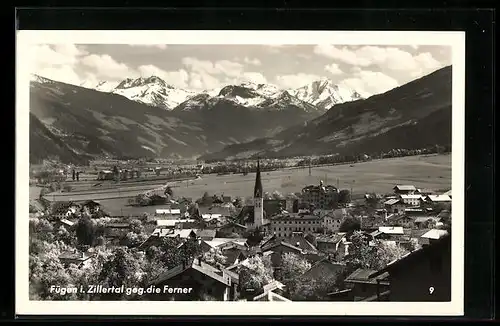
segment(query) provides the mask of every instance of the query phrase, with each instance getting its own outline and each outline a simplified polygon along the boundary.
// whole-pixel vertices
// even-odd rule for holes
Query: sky
[[[154,75],[163,79],[169,84],[175,87],[197,91],[217,89],[226,85],[248,81],[273,84],[284,89],[295,89],[322,78],[330,79],[336,84],[354,89],[364,96],[368,96],[384,92],[430,73],[438,69],[451,64],[451,47],[447,46],[404,45],[406,46],[354,45],[209,45],[123,44],[67,44],[38,44],[33,46],[34,62],[33,73],[55,80],[77,85],[95,85],[101,81],[119,82],[126,78],[148,77]]]

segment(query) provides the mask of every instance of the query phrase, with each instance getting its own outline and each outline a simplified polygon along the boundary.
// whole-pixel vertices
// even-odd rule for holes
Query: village
[[[385,193],[366,193],[362,199],[351,198],[352,190],[339,188],[321,181],[314,185],[305,185],[293,195],[283,195],[272,189],[263,189],[260,166],[257,162],[252,198],[243,198],[225,193],[205,194],[200,198],[194,199],[176,195],[174,187],[160,187],[154,191],[146,191],[129,200],[131,205],[153,207],[152,212],[130,217],[108,213],[98,200],[70,201],[47,201],[42,196],[35,202],[30,202],[30,295],[35,299],[67,300],[72,299],[107,300],[112,299],[138,300],[287,301],[449,301],[451,297],[451,190],[439,193],[429,189],[420,189],[412,185],[395,185]],[[106,286],[187,287],[194,289],[188,293],[143,294],[123,297],[123,294],[99,295],[73,293],[62,297],[48,290],[55,283],[60,286],[90,284]]]

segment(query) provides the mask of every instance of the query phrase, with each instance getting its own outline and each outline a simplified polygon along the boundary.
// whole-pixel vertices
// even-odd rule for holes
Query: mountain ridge
[[[230,145],[220,152],[199,157],[206,160],[258,157],[299,156],[318,154],[346,154],[373,153],[394,148],[414,148],[425,147],[430,144],[451,145],[451,66],[447,66],[432,73],[386,92],[361,100],[345,102],[334,106],[321,116],[301,125],[296,125],[276,134],[272,138],[261,138],[248,143]]]

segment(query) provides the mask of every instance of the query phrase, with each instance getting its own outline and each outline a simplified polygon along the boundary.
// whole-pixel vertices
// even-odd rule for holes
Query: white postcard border
[[[407,316],[430,315],[440,316],[451,315],[464,315],[464,278],[465,146],[465,32],[377,31],[344,31],[340,32],[320,31],[129,31],[46,31],[23,30],[17,32],[16,43],[16,216],[15,248],[16,252],[15,309],[17,315],[125,315],[129,314],[149,316],[189,315],[324,315],[341,316],[354,315]],[[146,301],[142,302],[120,301],[115,302],[97,301],[29,301],[28,222],[29,162],[29,90],[31,54],[29,45],[58,43],[87,44],[264,44],[276,46],[307,44],[376,45],[446,45],[452,47],[452,108],[452,187],[453,195],[452,208],[453,212],[452,235],[452,285],[451,302],[418,302],[413,303],[393,302],[223,302],[166,302]]]

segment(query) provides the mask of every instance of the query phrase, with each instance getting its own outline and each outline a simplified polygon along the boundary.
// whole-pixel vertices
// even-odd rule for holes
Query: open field
[[[262,173],[263,190],[271,193],[276,190],[284,194],[299,191],[307,184],[318,184],[320,180],[337,186],[341,189],[352,189],[354,196],[363,194],[367,192],[390,193],[394,184],[412,184],[416,187],[437,190],[447,190],[451,188],[451,155],[434,155],[430,156],[413,156],[371,161],[348,165],[325,166],[312,168],[310,177],[308,168],[298,169],[289,169]],[[154,212],[158,207],[133,207],[125,206],[128,199],[144,191],[156,188],[163,184],[167,184],[166,180],[161,184],[157,179],[133,184],[114,185],[114,189],[99,190],[52,194],[45,196],[49,200],[71,200],[75,201],[91,199],[100,200],[105,209],[113,214],[140,215],[144,212]],[[219,176],[213,175],[205,175],[198,180],[175,182],[168,182],[172,188],[176,197],[184,196],[195,199],[201,197],[205,191],[211,194],[217,193],[232,196],[248,197],[252,195],[255,177],[254,172],[244,176],[240,174]]]

